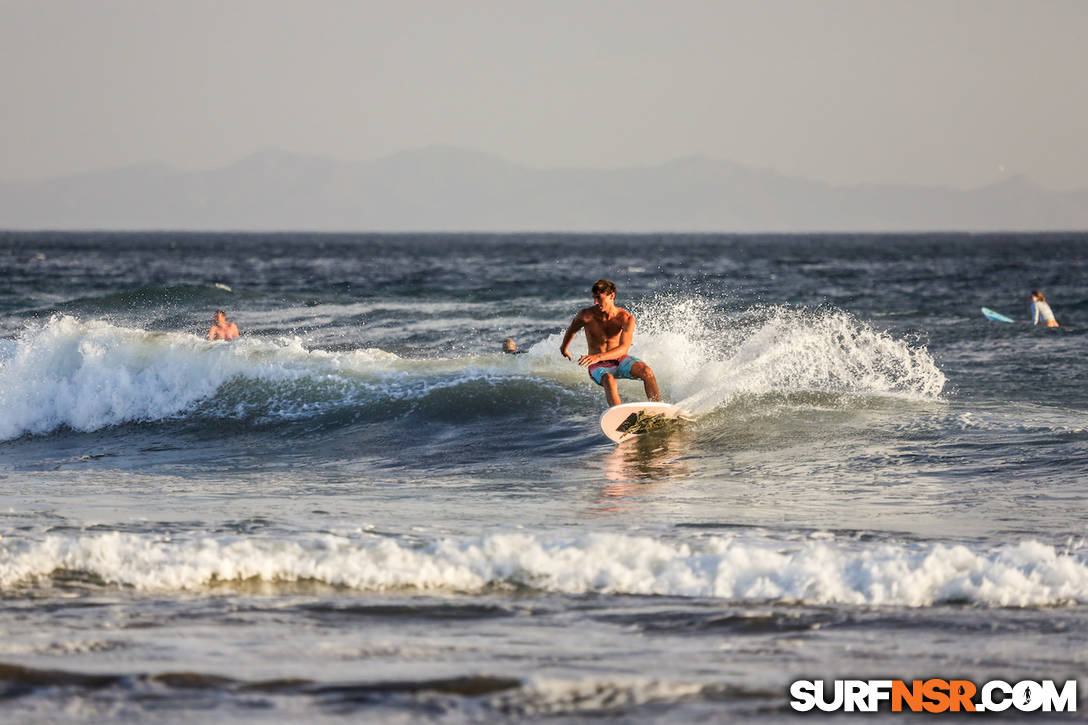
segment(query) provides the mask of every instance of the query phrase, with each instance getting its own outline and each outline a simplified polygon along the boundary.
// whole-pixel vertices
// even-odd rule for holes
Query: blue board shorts
[[[631,373],[631,367],[636,363],[641,362],[639,359],[629,355],[627,355],[618,360],[608,360],[599,362],[589,366],[588,371],[591,378],[599,385],[603,385],[602,378],[607,373],[612,374],[615,378],[632,379],[636,379]]]

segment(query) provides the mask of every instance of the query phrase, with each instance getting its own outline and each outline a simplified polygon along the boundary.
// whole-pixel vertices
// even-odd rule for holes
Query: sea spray
[[[698,415],[727,404],[736,397],[804,393],[828,393],[852,395],[885,395],[924,400],[938,400],[946,379],[925,347],[912,344],[838,309],[812,310],[783,307],[758,307],[727,313],[698,298],[678,300],[668,296],[639,306],[638,352],[652,364],[659,379],[679,405]]]

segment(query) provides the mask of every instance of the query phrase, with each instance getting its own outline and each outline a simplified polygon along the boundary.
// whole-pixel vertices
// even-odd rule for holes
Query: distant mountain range
[[[836,186],[704,158],[686,158],[659,165],[606,170],[529,168],[486,154],[445,147],[432,147],[365,162],[348,162],[267,150],[220,169],[190,172],[161,165],[143,165],[33,183],[0,183],[0,229],[96,229],[384,231],[531,231],[724,232],[1088,230],[1088,191],[1060,192],[1046,190],[1021,177],[967,191],[930,187],[882,185]]]

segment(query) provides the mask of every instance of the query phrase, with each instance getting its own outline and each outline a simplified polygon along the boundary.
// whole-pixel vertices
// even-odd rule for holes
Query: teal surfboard
[[[986,307],[982,307],[981,310],[983,315],[991,321],[1011,323],[1015,321],[1007,316],[990,309]]]

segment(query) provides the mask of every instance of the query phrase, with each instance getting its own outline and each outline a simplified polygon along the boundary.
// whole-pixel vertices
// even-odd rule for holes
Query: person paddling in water
[[[633,338],[635,319],[631,313],[615,305],[616,285],[608,280],[600,279],[591,288],[594,305],[581,310],[574,318],[564,336],[560,349],[561,354],[568,359],[572,359],[568,351],[569,344],[578,331],[584,328],[589,352],[579,358],[578,365],[588,368],[589,376],[604,389],[609,406],[619,405],[621,401],[618,392],[616,378],[642,380],[647,398],[651,401],[660,402],[660,394],[655,376],[649,365],[628,354]]]
[[[208,333],[208,340],[216,340],[220,339],[230,341],[239,337],[239,329],[235,323],[227,321],[225,313],[221,310],[217,310],[213,316],[213,324]]]

